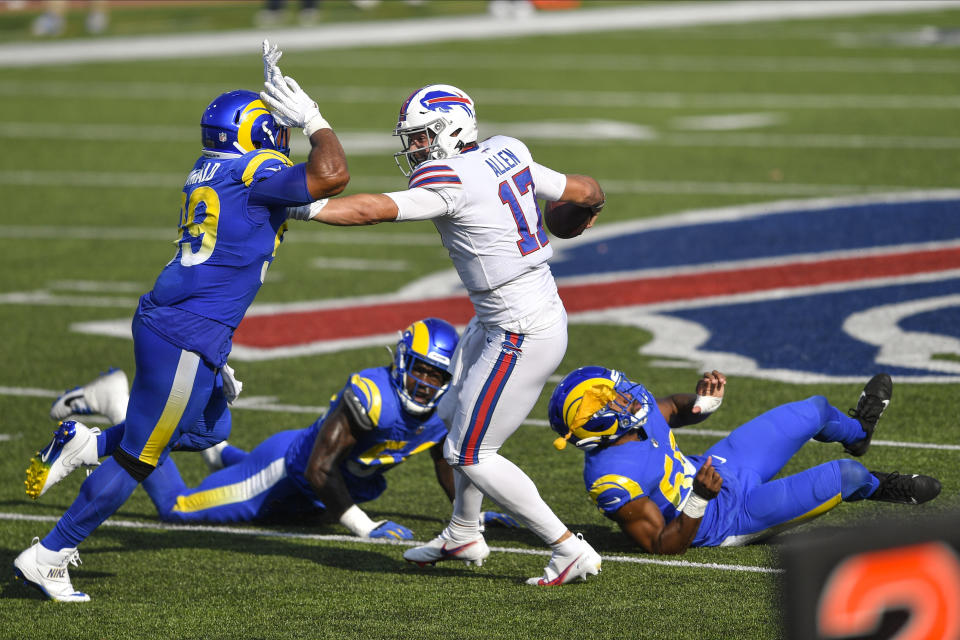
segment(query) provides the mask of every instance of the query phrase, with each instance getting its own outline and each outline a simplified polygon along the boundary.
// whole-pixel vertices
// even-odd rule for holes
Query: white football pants
[[[452,366],[453,376],[447,393],[440,401],[439,414],[450,429],[444,447],[444,457],[456,470],[456,496],[451,524],[465,536],[464,528],[476,531],[484,494],[520,520],[547,543],[556,541],[567,529],[540,496],[536,486],[520,468],[497,453],[502,444],[515,432],[534,406],[548,378],[561,362],[567,346],[566,315],[561,306],[552,325],[527,333],[516,333],[503,328],[485,326],[475,317],[467,327],[454,354]]]

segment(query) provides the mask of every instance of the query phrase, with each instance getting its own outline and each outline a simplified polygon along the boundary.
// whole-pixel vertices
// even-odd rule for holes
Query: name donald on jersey
[[[195,184],[212,180],[221,165],[220,161],[215,163],[207,164],[200,168],[191,171],[185,183],[185,186],[189,186]]]

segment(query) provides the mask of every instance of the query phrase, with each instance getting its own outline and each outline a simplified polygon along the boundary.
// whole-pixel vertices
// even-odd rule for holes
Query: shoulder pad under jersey
[[[246,154],[239,159],[237,171],[244,185],[249,187],[254,182],[268,178],[284,168],[293,166],[293,162],[288,157],[277,151],[269,149],[261,149]]]
[[[607,474],[596,479],[589,489],[589,494],[599,510],[606,515],[610,515],[629,502],[643,496],[644,492],[638,483],[628,477],[617,474]]]
[[[367,431],[374,429],[379,423],[382,407],[382,399],[380,390],[376,382],[369,378],[354,373],[345,389],[343,395],[343,400],[356,426]]]

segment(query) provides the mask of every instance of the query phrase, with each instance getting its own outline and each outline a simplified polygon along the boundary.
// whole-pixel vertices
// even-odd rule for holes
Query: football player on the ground
[[[372,521],[357,504],[375,499],[386,489],[385,473],[416,453],[430,449],[438,481],[451,501],[454,496],[453,474],[435,445],[443,441],[447,429],[433,410],[449,384],[450,359],[458,341],[456,330],[446,321],[428,317],[409,326],[402,334],[391,366],[366,369],[350,375],[347,384],[333,398],[328,412],[305,429],[285,431],[272,435],[248,453],[224,442],[202,452],[213,473],[192,490],[185,485],[172,458],[165,454],[155,470],[142,484],[163,520],[182,523],[211,522],[220,523],[259,520],[300,522],[305,518],[319,515],[340,522],[358,537],[411,539],[413,531],[392,521]],[[106,411],[115,420],[128,395],[123,371],[115,370],[63,395],[51,407],[52,418],[65,418],[79,408],[81,415]],[[109,455],[123,437],[124,425],[121,413],[116,425],[96,434],[73,458],[79,464],[93,465],[101,457]],[[78,465],[62,462],[62,455],[42,488],[44,492]],[[507,514],[483,512],[484,524],[517,525]]]
[[[171,446],[191,434],[208,446],[225,438],[229,432],[229,412],[221,389],[223,368],[231,348],[232,335],[258,291],[287,229],[288,208],[341,192],[350,179],[342,147],[314,101],[295,84],[275,72],[279,52],[264,42],[265,92],[274,94],[275,112],[271,113],[255,92],[237,90],[220,95],[209,104],[201,118],[202,154],[186,177],[178,220],[180,236],[176,255],[162,270],[151,291],[141,297],[132,322],[136,368],[123,438],[112,455],[86,479],[76,500],[42,541],[38,539],[15,559],[15,576],[54,600],[84,602],[90,597],[72,588],[67,564],[77,564],[77,546],[124,503],[140,482],[148,477]],[[301,127],[312,145],[307,162],[294,165],[289,158],[289,127]],[[57,435],[42,453],[41,468],[57,458],[77,434]],[[43,471],[34,468],[34,483]]]
[[[527,580],[533,585],[558,585],[599,573],[601,558],[581,536],[574,536],[543,500],[532,480],[515,464],[499,454],[500,447],[515,432],[534,405],[546,381],[560,363],[567,346],[567,316],[547,261],[553,252],[536,199],[567,201],[592,208],[594,215],[584,227],[592,225],[605,200],[597,181],[587,176],[559,173],[535,162],[523,141],[501,135],[479,141],[473,100],[464,92],[450,85],[430,85],[413,92],[403,103],[394,133],[401,138],[401,151],[394,156],[409,180],[406,191],[381,194],[358,194],[306,206],[302,217],[334,225],[362,225],[388,221],[433,220],[476,311],[458,347],[450,390],[438,409],[449,428],[443,455],[456,471],[456,497],[451,521],[441,534],[426,545],[408,550],[403,557],[421,565],[452,558],[479,564],[490,552],[477,525],[484,494],[510,511],[554,550],[543,575]]]
[[[655,399],[643,385],[632,382],[620,372],[590,365],[567,374],[552,394],[548,409],[551,427],[562,436],[554,443],[561,450],[569,439],[585,452],[584,477],[588,493],[603,514],[618,523],[627,536],[652,554],[680,554],[691,546],[734,546],[757,541],[825,513],[843,501],[874,500],[916,505],[936,498],[942,485],[931,476],[870,471],[856,460],[834,460],[786,477],[771,480],[808,440],[841,443],[849,454],[860,457],[868,450],[877,422],[892,398],[892,382],[888,374],[877,374],[866,384],[857,405],[847,416],[819,395],[777,407],[740,426],[699,456],[686,456],[678,449],[672,429],[701,422],[720,406],[727,381],[717,370],[703,375],[696,385],[696,394],[677,394]]]

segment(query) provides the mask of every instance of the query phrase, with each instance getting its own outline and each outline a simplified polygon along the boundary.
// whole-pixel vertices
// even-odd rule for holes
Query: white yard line
[[[828,110],[851,109],[953,110],[960,107],[960,96],[950,93],[921,95],[890,93],[865,94],[825,93],[812,94],[747,92],[723,93],[656,92],[623,90],[587,91],[572,89],[511,89],[475,87],[469,91],[483,105],[512,106],[535,106],[542,110],[560,107],[604,107],[667,109],[750,109]],[[180,102],[209,94],[210,85],[137,82],[97,82],[81,83],[52,81],[40,83],[0,82],[0,96],[84,98],[119,101],[161,101]],[[304,89],[322,96],[325,104],[335,103],[354,104],[359,103],[396,105],[398,97],[409,93],[409,87],[328,86],[304,81]],[[59,136],[81,123],[52,123],[44,124],[11,122],[0,128],[7,136]],[[120,124],[101,125],[86,132],[88,136],[127,137],[127,131],[140,126]],[[143,128],[144,135],[156,137],[177,129],[187,132],[187,128],[170,125],[153,125]],[[381,134],[388,136],[393,123],[388,123]],[[484,128],[491,125],[484,120]]]
[[[252,396],[239,398],[230,408],[272,412],[302,413],[320,416],[326,411],[327,406],[307,406],[276,403],[276,398],[272,396]],[[949,451],[960,451],[960,445],[933,443],[924,443],[878,440],[874,440],[871,446],[887,446],[899,448],[907,448]],[[32,397],[57,398],[63,391],[4,386],[0,386],[0,395]],[[689,434],[702,436],[725,437],[729,435],[730,431],[689,428],[683,428],[675,432],[679,435]],[[540,419],[527,419],[522,424],[526,426],[549,427],[548,421]]]
[[[263,36],[280,43],[287,52],[424,44],[424,33],[430,34],[430,42],[500,39],[526,36],[672,28],[689,26],[850,17],[866,15],[910,13],[955,8],[956,4],[948,0],[893,0],[811,2],[804,0],[746,2],[678,3],[615,7],[562,12],[541,12],[525,20],[501,20],[489,15],[445,17],[416,20],[332,24],[309,28],[252,29],[243,31],[131,37],[113,37],[55,42],[35,42],[0,45],[0,67],[27,67],[98,62],[187,58],[191,59],[240,54],[256,57]]]
[[[159,522],[148,522],[124,520],[110,518],[99,526],[106,527],[204,533],[239,536],[257,536],[261,537],[328,542],[342,542],[369,545],[384,545],[394,547],[410,547],[422,545],[424,541],[394,541],[359,538],[354,536],[313,534],[244,527],[209,525],[182,525]],[[781,569],[747,565],[712,563],[705,563],[616,555],[600,555],[605,562],[634,563],[696,569],[707,569],[759,573],[782,573]],[[41,523],[56,522],[59,518],[55,516],[44,516],[5,512],[0,512],[0,520],[35,522]],[[549,556],[551,552],[547,550],[491,546],[491,551],[524,555]]]

